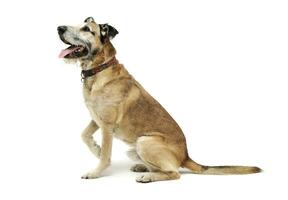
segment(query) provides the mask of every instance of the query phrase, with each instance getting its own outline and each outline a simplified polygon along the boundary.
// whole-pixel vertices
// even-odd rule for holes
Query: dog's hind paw
[[[131,171],[136,172],[149,172],[148,168],[143,164],[137,164],[133,165],[130,169]]]
[[[139,176],[136,178],[136,182],[143,183],[147,183],[155,181],[153,180],[153,176],[152,175],[148,173],[149,174],[146,174]]]

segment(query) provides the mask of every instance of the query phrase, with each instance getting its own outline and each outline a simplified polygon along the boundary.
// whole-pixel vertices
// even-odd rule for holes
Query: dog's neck
[[[84,79],[82,79],[84,84],[84,88],[91,90],[92,86],[97,80],[104,84],[104,83],[117,77],[123,75],[122,72],[124,72],[121,66],[118,62],[115,57],[116,53],[116,51],[112,44],[111,44],[109,40],[104,46],[102,50],[95,55],[92,61],[81,62],[80,65],[82,69],[82,73],[84,71],[93,71],[94,67],[96,69],[100,66],[102,65],[102,70],[98,71],[99,70],[95,70],[96,74],[88,77]],[[124,74],[128,74],[126,71]]]
[[[81,75],[82,79],[85,80],[85,79],[90,77],[93,76],[98,75],[96,74],[104,70],[109,67],[114,66],[112,65],[117,65],[118,63],[117,58],[116,60],[115,55],[114,57],[103,63],[99,65],[97,64],[91,68],[87,70],[82,70]]]

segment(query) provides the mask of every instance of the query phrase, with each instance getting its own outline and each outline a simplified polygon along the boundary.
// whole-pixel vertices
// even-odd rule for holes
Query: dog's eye
[[[90,32],[90,28],[88,26],[84,26],[81,30],[86,32]]]

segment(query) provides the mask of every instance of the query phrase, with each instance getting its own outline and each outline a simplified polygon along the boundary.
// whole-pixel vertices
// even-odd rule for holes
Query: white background
[[[0,199],[148,199],[281,199],[287,199],[287,164],[288,80],[287,58],[288,48],[288,23],[287,1],[246,0],[192,1],[110,1],[106,0],[56,1],[9,0],[0,2],[1,37],[0,96]],[[115,139],[111,167],[103,173],[103,177],[95,180],[80,180],[81,175],[96,166],[97,161],[81,141],[80,133],[90,120],[89,114],[83,102],[80,77],[80,69],[75,66],[66,64],[57,57],[61,49],[65,47],[59,40],[56,29],[58,25],[72,25],[80,23],[88,16],[93,16],[98,23],[109,23],[118,29],[119,33],[112,42],[118,51],[117,57],[143,86],[166,108],[181,126],[186,136],[190,155],[195,160],[206,165],[237,164],[259,166],[265,170],[261,174],[238,176],[208,176],[183,173],[181,180],[142,184],[135,183],[136,174],[128,171],[132,163],[125,155],[126,146]]]

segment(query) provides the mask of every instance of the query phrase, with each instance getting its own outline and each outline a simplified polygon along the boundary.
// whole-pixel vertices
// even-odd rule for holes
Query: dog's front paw
[[[96,172],[92,171],[93,172],[89,172],[85,174],[80,178],[84,179],[94,179],[100,177],[100,174]]]

